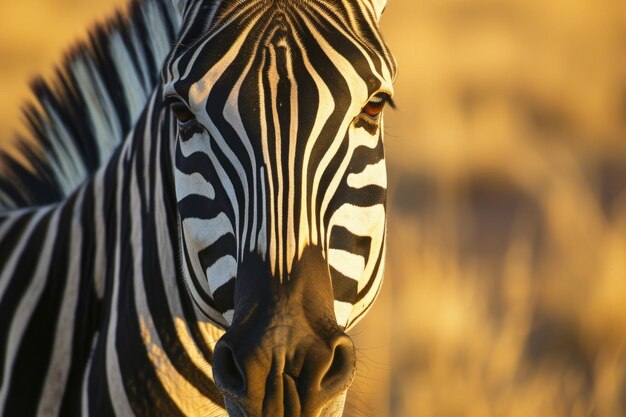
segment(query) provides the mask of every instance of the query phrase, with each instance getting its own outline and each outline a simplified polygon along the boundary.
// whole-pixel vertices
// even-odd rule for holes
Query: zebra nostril
[[[342,336],[336,341],[331,360],[328,368],[321,381],[321,386],[323,390],[332,394],[333,391],[344,389],[351,383],[355,370],[355,357],[354,346],[350,338],[346,336]]]
[[[225,342],[219,342],[216,347],[214,353],[214,375],[215,381],[219,388],[231,394],[239,395],[245,392],[246,384],[245,376],[238,363],[234,352]]]

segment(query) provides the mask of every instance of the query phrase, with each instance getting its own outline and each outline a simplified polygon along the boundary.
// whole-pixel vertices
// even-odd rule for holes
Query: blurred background
[[[386,281],[378,302],[352,333],[358,344],[360,360],[357,382],[350,395],[346,416],[395,417],[626,416],[626,1],[611,0],[391,0],[382,21],[383,32],[400,65],[395,98],[399,109],[387,112],[385,125],[389,170],[389,242]],[[124,0],[3,0],[0,4],[0,139],[7,140],[20,125],[20,105],[28,96],[27,81],[37,73],[48,74],[75,37],[84,35],[87,26]]]

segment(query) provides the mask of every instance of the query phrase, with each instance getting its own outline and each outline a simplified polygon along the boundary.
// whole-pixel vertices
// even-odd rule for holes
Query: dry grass
[[[387,145],[390,168],[390,205],[388,270],[385,288],[372,312],[353,333],[360,347],[361,365],[348,416],[497,416],[592,416],[605,417],[626,416],[626,141],[626,3],[613,1],[465,0],[391,0],[384,18],[384,33],[400,64],[401,72],[396,85],[399,110],[386,116]],[[0,66],[2,135],[14,124],[16,96],[23,96],[26,76],[49,64],[63,44],[98,13],[109,8],[110,1],[73,2],[24,0],[0,6],[0,55],[5,58]]]
[[[402,68],[396,87],[400,111],[387,115],[388,149],[391,173],[390,244],[386,291],[374,314],[358,333],[363,345],[375,346],[380,364],[390,364],[390,371],[376,376],[386,378],[389,396],[382,410],[368,415],[413,416],[626,416],[626,58],[625,5],[607,2],[451,0],[422,0],[389,5],[383,26]],[[371,329],[389,325],[387,345]]]

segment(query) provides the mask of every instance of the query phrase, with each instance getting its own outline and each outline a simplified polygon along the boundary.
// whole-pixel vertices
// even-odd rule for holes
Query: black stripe
[[[356,302],[360,301],[370,292],[378,274],[382,263],[384,247],[385,247],[386,236],[385,236],[381,245],[380,251],[377,255],[376,259],[376,263],[371,276],[367,283],[364,287],[359,293]]]
[[[196,277],[194,272],[192,268],[191,269],[192,264],[189,256],[189,252],[187,248],[186,244],[183,239],[183,253],[185,258],[184,261],[188,266],[189,276],[191,283],[194,287],[196,293],[200,295],[202,301],[206,304],[211,308],[217,310],[217,306],[205,289],[202,284],[199,280],[205,278],[201,277]],[[189,285],[185,279],[186,285]],[[201,309],[201,308],[198,304],[198,308]]]
[[[184,417],[184,415],[171,399],[157,376],[154,366],[148,357],[141,333],[138,315],[134,308],[134,291],[132,280],[125,280],[120,287],[115,347],[118,353],[119,367],[122,377],[124,388],[133,411],[137,415],[151,415],[156,409],[163,415]],[[121,271],[121,275],[132,276],[132,262],[123,263],[128,269]],[[147,322],[150,318],[144,318]]]
[[[48,213],[44,218],[39,221],[30,238],[29,243],[24,251],[18,254],[19,260],[16,266],[14,277],[18,277],[21,279],[14,279],[9,282],[0,303],[0,333],[0,358],[4,358],[0,363],[0,387],[9,382],[3,380],[4,376],[4,366],[14,366],[4,362],[7,346],[10,328],[20,301],[31,282],[37,265],[33,260],[39,259],[35,254],[41,253],[44,240],[45,234],[49,226],[51,213]],[[11,341],[11,343],[16,343],[16,341]]]
[[[342,249],[364,258],[366,265],[368,262],[371,245],[371,237],[367,236],[359,236],[354,234],[344,227],[335,225],[331,231],[329,244],[329,248]]]
[[[313,190],[319,194],[319,196],[316,209],[318,213],[322,214],[322,203],[326,194],[330,192],[329,187],[332,181],[339,171],[341,165],[349,150],[349,142],[347,134],[332,158],[328,166],[322,175],[319,186],[319,190]],[[343,193],[339,190],[333,190],[332,198],[323,218],[324,224],[328,224],[331,216],[333,215],[335,210],[342,204],[344,199],[348,196]]]
[[[116,213],[117,209],[116,205],[118,184],[117,167],[121,162],[121,153],[119,147],[115,152],[105,170],[102,191],[103,207],[94,207],[97,216],[101,216],[104,221],[105,227],[103,240],[105,244],[105,252],[104,257],[107,261],[104,265],[104,289],[102,317],[99,329],[98,343],[95,348],[91,362],[90,372],[87,376],[87,395],[89,399],[89,415],[111,416],[115,414],[110,396],[107,377],[106,350],[109,323],[111,319],[111,302],[113,295],[113,285],[116,279],[113,259],[114,261],[116,254],[117,231],[119,219]]]
[[[353,304],[357,301],[358,285],[357,281],[344,275],[340,272],[331,266],[330,267],[330,271],[333,288],[334,299],[338,301],[345,302]]]
[[[379,137],[376,146],[373,148],[369,148],[365,146],[360,146],[355,149],[351,158],[347,171],[349,173],[353,173],[357,174],[362,172],[366,169],[368,165],[373,165],[382,161],[384,161],[384,146],[382,137]]]
[[[179,202],[178,203],[178,209],[180,214],[183,219],[212,219],[219,215],[222,212],[214,201],[201,195],[188,195]]]
[[[211,183],[215,187],[210,177],[215,177],[215,171],[213,168],[212,163],[208,155],[202,152],[195,152],[186,157],[182,152],[182,148],[186,145],[176,145],[176,161],[175,165],[176,169],[182,173],[189,175],[197,173],[201,175],[206,181]]]
[[[144,286],[146,290],[146,297],[149,310],[163,348],[176,370],[195,386],[201,394],[208,397],[212,394],[212,382],[193,363],[182,345],[175,327],[173,315],[168,304],[168,296],[163,281],[172,278],[162,276],[158,267],[160,260],[158,259],[159,249],[157,245],[156,226],[153,221],[154,213],[147,213],[142,218],[142,227],[143,256]]]
[[[339,54],[347,59],[358,74],[367,83],[369,95],[373,93],[379,89],[381,84],[380,80],[371,73],[369,63],[361,51],[355,45],[353,40],[340,33],[329,23],[326,15],[322,14],[315,8],[307,9],[308,17],[314,20],[316,29],[328,44]]]
[[[217,289],[213,295],[217,309],[221,313],[225,313],[226,311],[234,309],[234,300],[235,288],[236,280],[232,279]]]
[[[122,211],[118,213],[119,217],[119,241],[121,258],[119,262],[119,276],[115,278],[119,285],[117,295],[118,299],[115,334],[115,346],[124,390],[134,413],[138,415],[148,415],[155,409],[161,410],[164,415],[178,416],[183,417],[183,414],[170,397],[162,385],[150,360],[142,336],[139,313],[136,309],[134,279],[140,279],[134,275],[134,261],[133,256],[138,256],[133,252],[132,219],[129,204],[132,190],[131,185],[132,167],[131,162],[122,158],[123,172],[129,173],[122,177],[120,182],[121,192],[119,201]],[[149,328],[153,317],[141,317]],[[146,298],[151,298],[155,294],[147,293]],[[133,277],[133,279],[123,279],[123,277]],[[141,133],[136,132],[138,138]],[[145,289],[149,291],[150,285]]]
[[[210,246],[199,252],[198,257],[203,270],[205,271],[219,259],[226,255],[230,255],[236,259],[237,259],[237,240],[231,233],[220,237],[212,244]],[[208,277],[210,281],[212,277]]]
[[[379,204],[384,204],[386,200],[386,189],[383,188],[376,185],[369,185],[359,189],[352,189],[343,196],[345,202],[358,207],[370,207]]]
[[[28,222],[33,216],[29,214],[27,215],[22,215],[15,219],[12,217],[8,217],[4,219],[0,220],[0,225],[6,222],[12,222],[5,234],[4,238],[0,240],[0,271],[4,270],[7,264],[12,258],[12,253],[18,244],[18,242],[24,238],[23,235],[27,226]]]
[[[60,208],[61,212],[58,222],[53,250],[50,258],[48,272],[42,292],[20,342],[19,349],[13,363],[13,370],[9,386],[9,390],[4,412],[8,415],[35,415],[40,402],[32,400],[41,397],[46,374],[53,353],[58,315],[64,301],[63,296],[68,277],[68,265],[70,258],[77,255],[69,252],[72,216],[75,202],[75,198],[71,198]],[[41,259],[32,252],[28,256],[30,263],[38,264],[32,260],[36,259],[42,262],[48,262],[48,259]],[[42,233],[41,238],[44,242],[48,233]]]
[[[60,410],[59,416],[77,416],[81,414],[81,399],[82,379],[92,346],[92,339],[99,326],[101,317],[101,301],[97,298],[92,279],[80,279],[74,319],[74,336],[72,346],[72,358],[68,375],[68,379]],[[94,255],[97,251],[94,241],[96,228],[94,218],[93,184],[89,183],[84,191],[84,196],[81,211],[81,225],[83,233],[83,241],[80,255],[81,259],[80,277],[93,277],[96,273]]]

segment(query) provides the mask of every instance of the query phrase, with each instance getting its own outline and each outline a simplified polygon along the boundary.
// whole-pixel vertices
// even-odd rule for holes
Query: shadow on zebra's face
[[[391,98],[395,64],[376,27],[384,0],[313,2],[259,1],[223,1],[217,11],[189,2],[179,43],[163,67],[165,99],[177,121],[178,132],[175,153],[175,183],[179,221],[182,272],[194,303],[210,321],[228,330],[215,349],[214,374],[231,416],[340,416],[346,392],[356,370],[353,344],[344,331],[358,321],[373,303],[382,279],[386,219],[385,200],[387,182],[382,137],[382,109]]]

